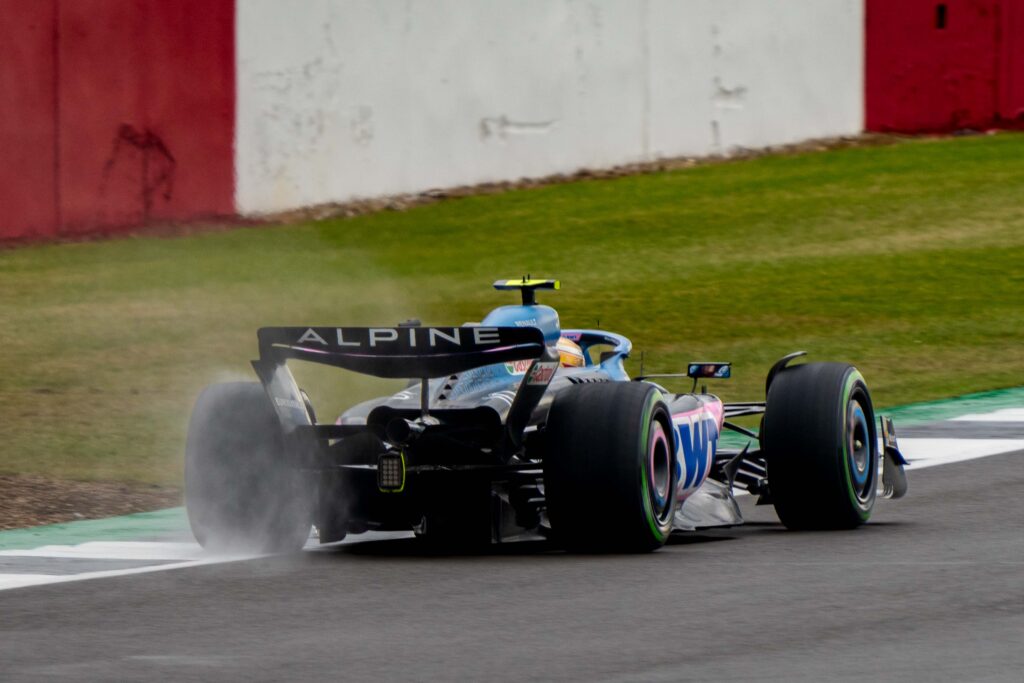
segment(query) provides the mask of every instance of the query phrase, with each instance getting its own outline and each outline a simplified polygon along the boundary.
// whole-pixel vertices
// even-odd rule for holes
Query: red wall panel
[[[59,136],[61,141],[59,178],[64,233],[72,233],[165,220],[229,214],[233,211],[234,50],[234,2],[229,0],[141,0],[114,2],[103,0],[77,0],[60,4],[58,19],[60,72]]]
[[[1011,122],[1017,125],[1024,125],[1024,0],[1003,0],[1000,5],[1000,30],[999,35],[1000,59],[998,67],[999,96],[998,105],[998,116],[1004,122]]]
[[[151,222],[233,214],[234,208],[234,0],[0,0],[0,238],[38,237],[131,227]]]
[[[234,0],[178,0],[149,3],[147,15],[147,54],[151,69],[148,81],[155,86],[146,90],[147,125],[158,138],[166,143],[176,162],[172,196],[166,202],[153,205],[153,218],[187,218],[199,215],[228,215],[234,213],[235,44]]]
[[[26,238],[53,235],[57,227],[55,109],[56,90],[54,20],[55,0],[0,0],[0,238]]]
[[[931,0],[867,0],[865,74],[866,122],[868,130],[914,132],[939,131],[991,125],[996,113],[998,48],[996,43],[1000,25],[999,0],[948,0],[942,3]]]
[[[131,149],[120,150],[118,128],[123,125],[139,126],[144,110],[145,63],[143,59],[142,4],[134,1],[76,0],[60,3],[58,10],[58,59],[60,64],[58,125],[60,141],[58,179],[62,204],[62,233],[90,232],[98,228],[142,223],[144,216],[138,197],[140,164]]]

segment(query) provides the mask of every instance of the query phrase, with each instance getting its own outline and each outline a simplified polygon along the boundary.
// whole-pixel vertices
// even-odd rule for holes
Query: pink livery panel
[[[717,444],[723,421],[723,404],[716,396],[686,394],[677,396],[669,402],[671,410],[677,445],[677,458],[681,470],[678,487],[678,499],[681,503],[707,479],[717,448]]]

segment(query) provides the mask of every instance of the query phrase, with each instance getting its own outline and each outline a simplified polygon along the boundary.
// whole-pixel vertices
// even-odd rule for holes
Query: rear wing
[[[531,367],[557,365],[557,356],[545,346],[543,333],[537,328],[467,326],[459,327],[417,327],[386,328],[326,327],[271,327],[258,329],[260,358],[251,363],[274,406],[285,435],[312,433],[302,429],[314,427],[313,414],[285,362],[290,358],[329,365],[383,378],[421,378],[421,415],[427,417],[428,379],[456,374],[477,367],[516,360],[537,359]],[[509,422],[519,426],[510,438],[519,439],[527,419],[543,393],[550,378],[550,374],[544,382],[524,382],[508,418]],[[317,428],[330,430],[332,426]]]
[[[465,326],[461,327],[266,327],[258,330],[260,363],[283,364],[288,358],[324,364],[383,378],[435,378],[459,373],[473,368],[497,363],[538,358],[544,353],[545,347],[542,331],[535,328]]]

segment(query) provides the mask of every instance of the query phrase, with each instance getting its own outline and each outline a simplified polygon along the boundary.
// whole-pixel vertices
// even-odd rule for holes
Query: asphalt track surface
[[[851,532],[791,533],[780,528],[771,509],[742,500],[749,525],[681,536],[660,552],[642,556],[587,556],[562,553],[539,543],[508,544],[481,556],[427,555],[415,540],[380,541],[319,551],[140,575],[9,590],[0,594],[0,681],[105,680],[291,681],[296,680],[547,680],[586,681],[785,680],[1024,680],[1024,451],[919,471],[912,476],[910,495],[901,501],[879,501],[872,524]]]

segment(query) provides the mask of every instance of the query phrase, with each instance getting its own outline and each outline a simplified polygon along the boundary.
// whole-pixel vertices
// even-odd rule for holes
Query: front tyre
[[[869,520],[876,498],[879,459],[874,412],[869,392],[862,376],[853,366],[839,363],[811,363],[785,369],[776,376],[769,389],[762,436],[762,448],[766,456],[769,487],[773,504],[782,523],[789,529],[845,529],[855,527]]]
[[[548,517],[554,537],[572,550],[647,552],[662,547],[669,537],[676,505],[679,471],[670,412],[659,391],[650,384],[635,382],[611,382],[571,387],[556,397],[549,414],[546,427],[547,449],[544,461],[544,482]]]
[[[299,550],[308,538],[311,525],[314,490],[309,475],[288,462],[278,418],[260,383],[237,382],[207,386],[197,400],[190,420],[186,451],[185,474],[185,500],[190,525],[197,540],[204,548],[227,551],[285,552]]]

